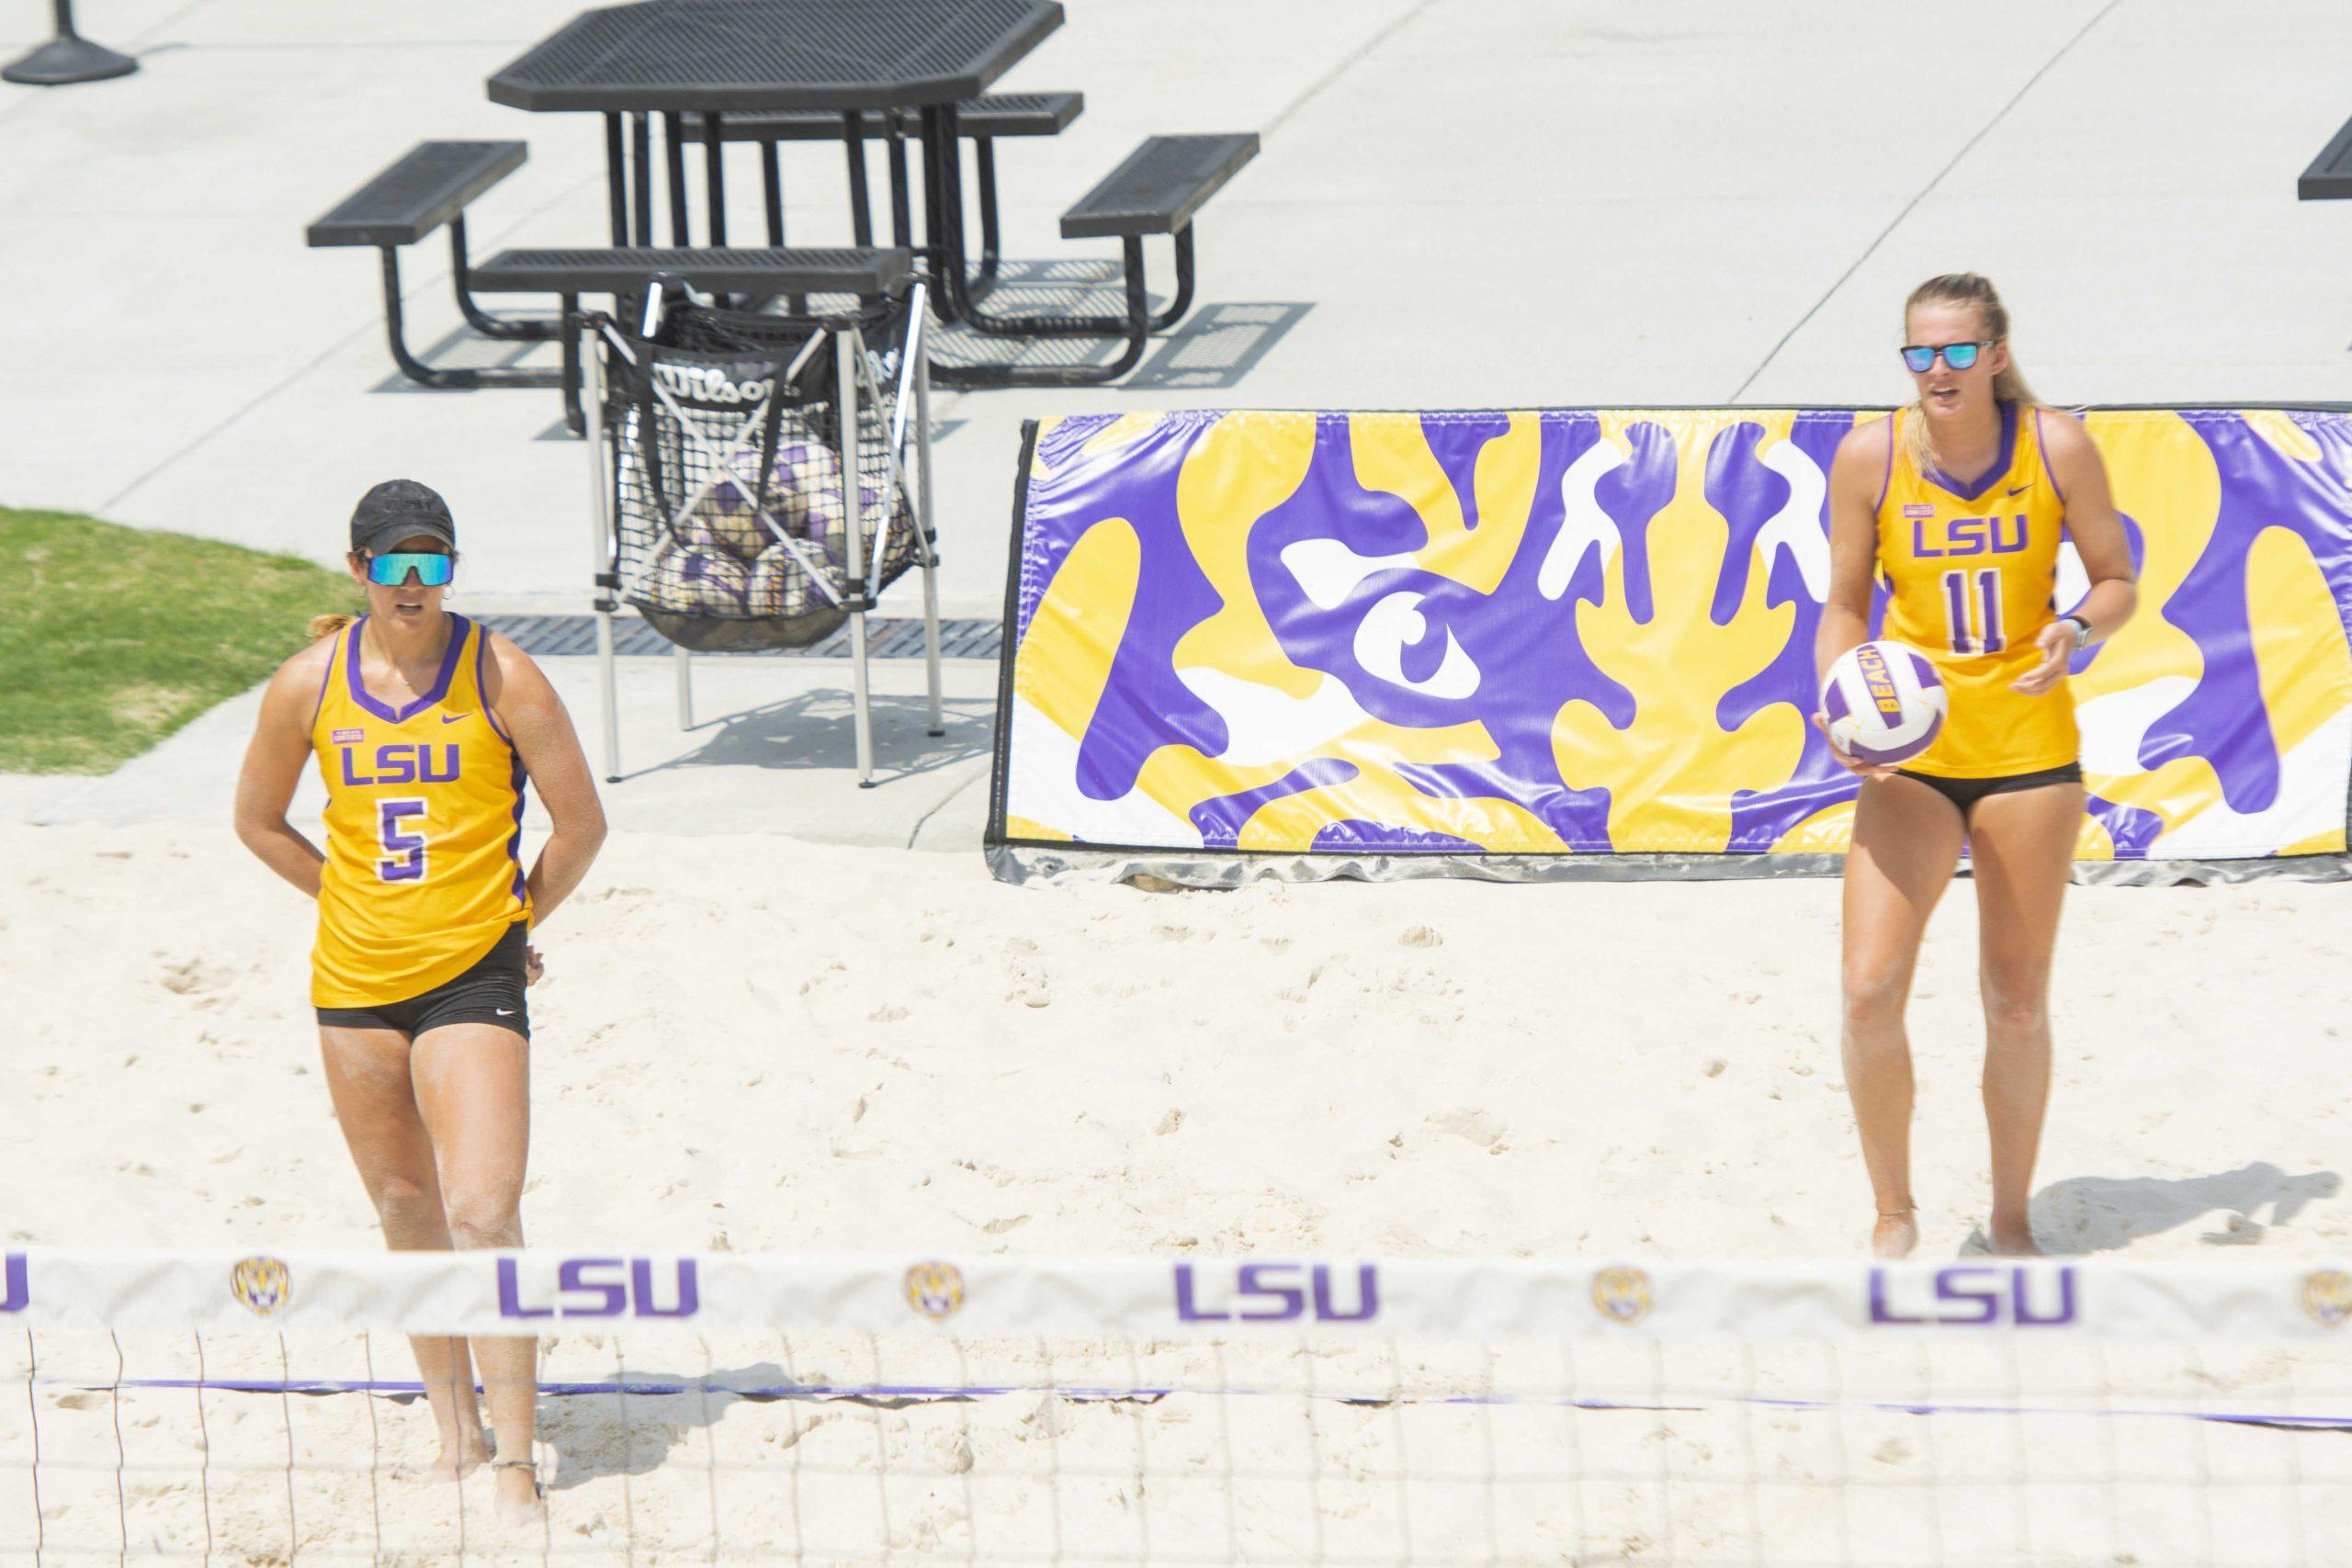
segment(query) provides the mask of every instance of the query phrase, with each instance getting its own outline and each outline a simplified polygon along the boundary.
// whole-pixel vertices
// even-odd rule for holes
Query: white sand
[[[774,838],[618,839],[542,939],[529,1240],[563,1247],[1795,1257],[1857,1253],[1871,1212],[1835,1051],[1835,883],[1595,886],[1347,885],[1161,896],[1102,886],[1014,890],[990,882],[977,857],[826,848]],[[11,1240],[65,1245],[372,1247],[376,1233],[325,1100],[305,998],[311,908],[220,831],[0,828],[0,982],[9,1043],[0,1057],[0,1222]],[[2273,883],[2229,889],[2075,889],[2055,986],[2060,1062],[2034,1215],[2048,1247],[2193,1258],[2240,1246],[2317,1258],[2352,1253],[2349,886]],[[1928,1256],[1957,1253],[1986,1204],[1970,885],[1960,883],[1930,933],[1912,1017],[1920,1085],[1915,1176]],[[558,1518],[575,1544],[614,1544],[618,1474],[634,1471],[639,1523],[707,1520],[706,1431],[721,1431],[746,1461],[777,1454],[807,1407],[751,1404],[663,1428],[678,1463],[617,1462],[617,1425],[550,1400]],[[1583,1533],[1611,1561],[1747,1560],[1729,1515],[1669,1551],[1632,1524]],[[952,1450],[961,1407],[889,1417],[888,1452]],[[981,1472],[1035,1451],[1035,1404],[968,1415],[1023,1429],[981,1451]],[[899,1529],[962,1558],[954,1498]],[[386,1452],[416,1453],[424,1415],[378,1401]],[[744,1529],[783,1544],[781,1500],[743,1509]],[[303,1421],[363,1421],[365,1401],[305,1404]],[[876,1448],[862,1412],[841,1451],[854,1473]],[[5,1468],[17,1458],[0,1434],[0,1535],[18,1525]],[[277,1402],[215,1422],[280,1434]],[[1106,1496],[1071,1517],[1126,1518],[1133,1503]],[[1324,1462],[1345,1463],[1360,1445],[1335,1430]]]
[[[539,940],[550,975],[533,994],[537,1063],[528,1232],[534,1244],[753,1249],[1180,1250],[1788,1257],[1852,1253],[1870,1214],[1835,1047],[1835,883],[1508,886],[1432,882],[1150,895],[1115,886],[1012,889],[989,881],[978,858],[810,846],[780,838],[619,838]],[[220,831],[0,828],[0,978],[11,1043],[0,1064],[10,1239],[56,1244],[367,1246],[374,1229],[320,1083],[306,987],[311,908]],[[2054,991],[2059,1064],[2035,1216],[2049,1245],[2199,1256],[2222,1242],[2337,1256],[2352,1246],[2352,884],[2072,891]],[[1957,883],[1930,931],[1912,1018],[1920,1087],[1916,1181],[1928,1254],[1959,1248],[1986,1204],[1971,885]]]

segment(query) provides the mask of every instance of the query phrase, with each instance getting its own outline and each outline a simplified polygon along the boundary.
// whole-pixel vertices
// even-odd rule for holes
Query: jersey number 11
[[[1996,569],[1986,568],[1975,570],[1953,570],[1943,573],[1942,583],[1951,652],[1963,655],[1999,653],[2007,647],[2000,615],[2000,574]]]

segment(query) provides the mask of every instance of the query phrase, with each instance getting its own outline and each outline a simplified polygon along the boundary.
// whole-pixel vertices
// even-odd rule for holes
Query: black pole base
[[[137,60],[76,36],[64,34],[40,47],[0,70],[0,80],[24,85],[73,85],[123,76],[139,70]]]

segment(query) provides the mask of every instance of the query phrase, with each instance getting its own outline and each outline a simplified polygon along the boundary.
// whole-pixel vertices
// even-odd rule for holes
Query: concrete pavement
[[[971,850],[978,845],[985,818],[997,671],[988,660],[943,660],[944,736],[930,738],[922,663],[913,659],[874,662],[875,787],[857,787],[845,662],[716,656],[694,660],[694,724],[680,726],[673,663],[665,657],[619,660],[622,778],[599,787],[613,829],[678,833],[775,832],[806,840],[875,847]],[[258,687],[214,708],[155,749],[104,777],[0,774],[0,818],[48,826],[178,822],[203,831],[227,830],[237,773],[260,703]],[[605,772],[595,660],[559,656],[539,660],[563,699],[600,780]],[[315,836],[326,795],[316,770],[306,770],[288,819]],[[536,793],[528,795],[526,826],[542,832],[548,823]]]
[[[1133,384],[1090,391],[945,393],[938,400],[944,613],[999,612],[1019,423],[1043,413],[1190,405],[1402,407],[1890,400],[1907,389],[1892,353],[1901,297],[1921,276],[1965,267],[1991,274],[2011,304],[2018,360],[2053,402],[2343,399],[2352,394],[2352,205],[2297,205],[2293,177],[2352,109],[2352,35],[2320,0],[1997,0],[1951,8],[1695,0],[1674,7],[1520,0],[1069,0],[1069,20],[1002,85],[1084,90],[1088,111],[1064,137],[1002,148],[1007,254],[1019,257],[1109,256],[1108,246],[1061,242],[1056,216],[1149,131],[1258,130],[1265,151],[1200,218],[1202,330],[1159,347]],[[488,103],[483,79],[573,12],[578,0],[322,6],[311,0],[85,0],[84,30],[143,60],[137,76],[75,89],[0,88],[0,497],[334,559],[352,498],[378,478],[413,473],[450,496],[466,536],[468,608],[579,611],[588,596],[587,462],[547,392],[425,393],[397,379],[382,346],[373,253],[305,251],[302,226],[418,139],[524,137],[532,161],[473,209],[476,252],[603,236],[600,128],[591,116],[528,116]],[[786,151],[795,243],[846,242],[839,150]],[[428,243],[406,263],[413,343],[461,352],[442,248]],[[844,673],[758,666],[715,681],[771,712]],[[874,840],[906,842],[941,805],[909,784]],[[47,10],[21,0],[0,14],[0,50],[35,42]],[[730,773],[719,770],[687,815],[732,812]],[[754,202],[755,159],[736,159],[733,201]],[[787,799],[810,789],[809,741]],[[658,731],[662,698],[630,722]],[[913,610],[911,578],[887,603]]]

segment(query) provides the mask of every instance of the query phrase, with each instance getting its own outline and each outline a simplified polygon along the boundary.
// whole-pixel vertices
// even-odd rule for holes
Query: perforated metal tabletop
[[[531,111],[736,111],[876,108],[949,103],[977,96],[1063,23],[1063,7],[1053,0],[646,0],[639,4],[586,11],[489,79],[489,96],[494,102]]]

